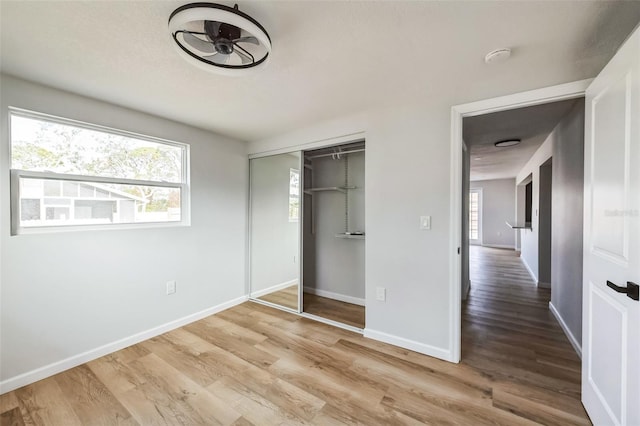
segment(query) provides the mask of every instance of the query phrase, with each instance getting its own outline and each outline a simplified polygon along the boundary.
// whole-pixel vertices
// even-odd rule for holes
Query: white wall
[[[5,386],[18,376],[198,312],[245,296],[245,259],[246,207],[248,180],[246,144],[194,128],[127,109],[1,75],[0,80],[2,132],[0,138],[0,244],[1,251],[0,378]],[[191,145],[191,226],[143,229],[86,231],[10,236],[8,105],[186,143]],[[177,293],[168,297],[164,291],[167,280],[177,280]]]
[[[314,244],[315,274],[311,281],[305,281],[305,290],[315,291],[320,295],[329,296],[348,296],[340,299],[349,302],[364,303],[365,293],[365,240],[336,238],[334,235],[345,232],[345,194],[331,191],[315,192],[311,199],[313,212],[312,217],[315,222],[315,234],[310,243]],[[348,185],[358,187],[348,191],[349,213],[349,231],[365,231],[365,153],[361,152],[348,155]],[[330,157],[313,158],[312,187],[344,186],[344,157],[336,161]]]
[[[460,222],[450,223],[449,211],[450,147],[449,141],[451,105],[458,103],[454,98],[431,104],[413,105],[372,111],[326,122],[293,132],[250,143],[250,152],[259,152],[311,143],[365,131],[367,148],[365,161],[366,235],[365,245],[366,305],[366,326],[365,335],[436,356],[450,359],[450,301],[449,252],[458,248],[449,246],[450,226],[460,226]],[[420,215],[432,216],[432,230],[419,230]],[[376,301],[376,287],[387,288],[387,302]]]
[[[554,133],[552,132],[517,175],[515,184],[519,185],[523,182],[531,175],[533,184],[532,187],[532,230],[525,229],[521,230],[521,258],[535,281],[538,282],[539,272],[538,273],[539,205],[540,177],[540,166],[552,156]],[[524,217],[517,217],[518,223],[524,223]],[[524,216],[524,208],[520,213]],[[515,201],[520,204],[520,198]],[[524,195],[524,191],[520,192]]]
[[[300,170],[299,152],[294,154],[284,154],[252,159],[250,163],[251,176],[251,290],[254,296],[281,289],[283,285],[293,285],[299,280],[299,221],[289,221],[289,186],[291,169]]]
[[[515,192],[516,190],[515,179],[497,179],[493,180],[472,181],[470,184],[470,189],[482,189],[482,212],[481,216],[482,224],[482,245],[505,248],[515,248],[515,231],[506,224],[508,222],[513,224],[515,221]]]

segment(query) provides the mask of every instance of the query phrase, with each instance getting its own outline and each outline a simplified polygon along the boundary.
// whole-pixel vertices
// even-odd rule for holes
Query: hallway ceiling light
[[[189,62],[196,66],[205,70],[225,75],[241,75],[257,68],[265,66],[271,50],[271,41],[265,29],[254,19],[248,15],[238,10],[238,4],[232,7],[211,3],[192,3],[177,8],[171,15],[169,19],[169,29],[180,54]]]
[[[521,139],[506,139],[508,140],[504,140],[496,142],[493,144],[497,147],[508,147],[517,145],[521,143]]]

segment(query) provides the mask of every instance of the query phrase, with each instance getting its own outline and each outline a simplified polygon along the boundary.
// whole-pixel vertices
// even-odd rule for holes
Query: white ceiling
[[[472,181],[493,179],[514,178],[544,141],[554,128],[569,111],[577,100],[576,99],[487,114],[463,119],[463,138],[470,151],[470,177]],[[510,147],[495,147],[493,143],[508,139],[521,139],[521,144]]]
[[[269,67],[248,77],[230,78],[208,73],[190,65],[177,54],[166,26],[171,11],[188,1],[1,1],[1,71],[20,77],[247,140],[261,139],[337,117],[376,108],[435,101],[461,103],[595,76],[640,19],[640,1],[513,1],[509,2],[399,1],[374,2],[276,1],[240,2],[240,8],[261,22],[270,34],[274,46]],[[499,47],[512,47],[514,56],[506,63],[487,65],[482,61],[486,52]]]

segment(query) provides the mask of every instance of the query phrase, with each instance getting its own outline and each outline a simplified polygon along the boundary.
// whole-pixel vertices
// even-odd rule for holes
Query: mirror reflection
[[[250,160],[251,210],[250,216],[251,232],[251,259],[250,263],[251,297],[292,309],[297,311],[299,299],[298,292],[300,272],[299,255],[300,233],[300,152],[295,152],[253,159]]]

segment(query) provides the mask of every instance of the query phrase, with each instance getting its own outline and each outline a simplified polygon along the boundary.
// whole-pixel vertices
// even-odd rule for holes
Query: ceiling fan
[[[265,65],[271,49],[271,41],[265,29],[255,20],[248,15],[238,10],[237,4],[232,8],[227,6],[211,3],[192,3],[178,8],[171,15],[169,19],[169,28],[179,51],[185,59],[204,69],[228,75],[236,75],[253,68]]]

